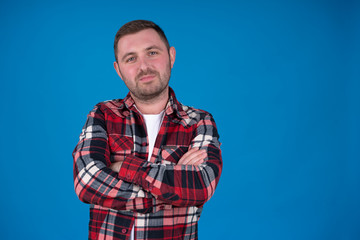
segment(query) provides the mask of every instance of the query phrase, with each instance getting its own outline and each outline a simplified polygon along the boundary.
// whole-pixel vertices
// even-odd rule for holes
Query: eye
[[[126,59],[126,62],[131,62],[135,61],[135,57],[130,57]]]
[[[150,51],[149,54],[150,56],[157,55],[159,53],[155,51]]]

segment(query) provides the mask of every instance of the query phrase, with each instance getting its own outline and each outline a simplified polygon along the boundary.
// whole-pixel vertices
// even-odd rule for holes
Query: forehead
[[[129,34],[122,37],[118,42],[118,53],[121,55],[125,54],[129,52],[135,52],[142,51],[144,50],[150,46],[156,46],[160,48],[166,48],[165,44],[162,40],[157,32],[153,29],[145,29],[133,34]]]

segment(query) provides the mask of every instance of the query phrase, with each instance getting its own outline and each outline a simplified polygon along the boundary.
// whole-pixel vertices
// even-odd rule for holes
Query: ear
[[[176,51],[174,47],[170,47],[169,51],[170,59],[171,67],[172,69],[175,61],[176,54]]]
[[[114,63],[114,67],[117,73],[121,79],[123,79],[120,71],[118,63],[115,61]]]

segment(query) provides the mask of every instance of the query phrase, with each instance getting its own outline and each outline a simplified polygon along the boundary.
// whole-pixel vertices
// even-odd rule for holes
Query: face
[[[175,49],[172,47],[168,50],[165,44],[155,30],[151,29],[146,29],[134,34],[126,35],[119,40],[118,45],[117,62],[114,62],[115,69],[120,77],[129,89],[134,99],[145,101],[151,100],[168,92],[168,84],[171,72],[175,59]]]

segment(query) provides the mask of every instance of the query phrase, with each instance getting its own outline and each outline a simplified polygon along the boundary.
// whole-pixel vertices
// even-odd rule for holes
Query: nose
[[[141,70],[145,70],[149,68],[149,63],[147,59],[145,58],[147,57],[141,57],[143,58],[139,58],[139,69]]]

